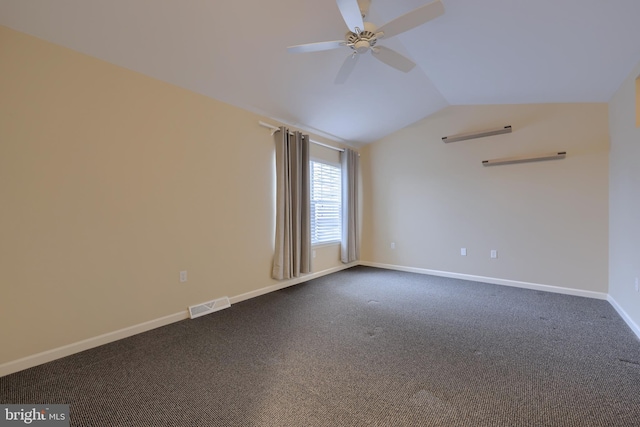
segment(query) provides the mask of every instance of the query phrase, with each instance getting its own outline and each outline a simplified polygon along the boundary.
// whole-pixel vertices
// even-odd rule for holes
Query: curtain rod
[[[273,135],[277,132],[280,131],[280,128],[261,121],[259,121],[258,124],[264,127],[269,128],[272,130],[271,135]],[[342,152],[344,152],[344,149],[335,147],[316,141],[309,139],[310,142],[324,147],[327,148]],[[291,131],[290,134],[292,134]]]

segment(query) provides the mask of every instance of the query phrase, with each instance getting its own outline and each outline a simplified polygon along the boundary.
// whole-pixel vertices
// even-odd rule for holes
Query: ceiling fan
[[[374,57],[384,63],[403,72],[408,72],[417,64],[395,51],[384,46],[376,45],[381,38],[389,38],[407,31],[438,17],[444,13],[444,6],[440,0],[425,5],[403,15],[377,28],[373,23],[363,21],[369,10],[370,0],[336,0],[342,16],[349,30],[346,34],[344,40],[340,40],[321,42],[291,46],[287,48],[289,53],[301,53],[322,51],[339,48],[345,46],[352,50],[352,54],[346,58],[335,79],[336,84],[344,83],[352,72],[361,54],[371,51]]]

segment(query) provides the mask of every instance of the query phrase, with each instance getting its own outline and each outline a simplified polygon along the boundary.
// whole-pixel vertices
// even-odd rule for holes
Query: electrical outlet
[[[637,276],[635,279],[635,288],[636,292],[640,292],[639,278]]]
[[[492,250],[491,249],[490,256],[492,259],[496,259],[497,257],[497,250]]]
[[[316,258],[316,250],[313,250],[312,253],[312,258]]]
[[[460,253],[461,256],[466,256],[467,254],[467,249],[465,248],[461,248]]]
[[[395,242],[391,242],[390,246],[392,250],[395,250],[396,245]]]
[[[187,282],[187,272],[185,269],[184,271],[180,271],[179,276],[181,284],[182,283]]]

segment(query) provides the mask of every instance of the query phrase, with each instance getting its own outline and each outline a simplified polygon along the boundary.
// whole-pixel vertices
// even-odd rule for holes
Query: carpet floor
[[[640,342],[607,301],[365,267],[356,267],[236,304],[228,309],[196,319],[182,321],[33,368],[0,378],[0,403],[70,404],[72,426],[541,426],[640,426]]]

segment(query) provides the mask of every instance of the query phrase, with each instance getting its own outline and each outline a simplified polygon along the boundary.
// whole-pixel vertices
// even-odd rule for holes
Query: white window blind
[[[311,207],[311,243],[316,244],[332,242],[336,242],[341,240],[341,168],[332,165],[315,161],[311,161]]]

